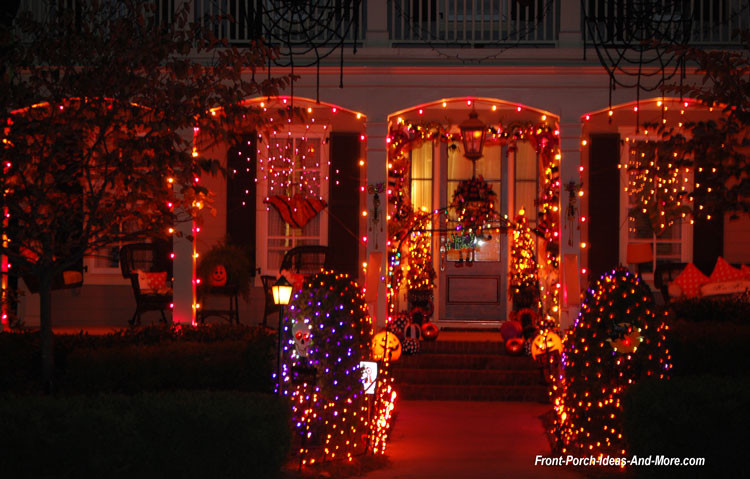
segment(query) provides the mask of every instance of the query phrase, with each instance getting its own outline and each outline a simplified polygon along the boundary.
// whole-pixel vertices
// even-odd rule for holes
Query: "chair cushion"
[[[709,278],[710,282],[723,282],[743,279],[745,275],[741,270],[730,265],[721,255],[717,260],[714,268]]]
[[[709,281],[709,278],[700,271],[693,263],[689,263],[681,273],[676,277],[674,281],[681,289],[684,294],[687,298],[697,298],[700,294],[700,287]]]
[[[668,293],[670,298],[675,299],[680,297],[684,294],[680,286],[674,282],[670,282],[668,285]]]
[[[139,270],[137,271],[138,277],[139,287],[142,294],[163,294],[168,291],[167,284],[167,272],[144,272]]]
[[[741,267],[741,271],[742,271],[744,275],[744,279],[749,279],[750,281],[750,266],[746,265],[743,264]]]

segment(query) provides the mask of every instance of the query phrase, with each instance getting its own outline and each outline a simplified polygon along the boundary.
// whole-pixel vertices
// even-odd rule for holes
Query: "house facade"
[[[380,326],[388,316],[412,307],[406,279],[395,284],[391,276],[410,262],[396,257],[409,251],[393,245],[395,195],[405,191],[411,208],[431,215],[424,225],[406,231],[421,236],[431,270],[433,319],[439,326],[497,327],[513,309],[508,292],[511,236],[502,221],[514,222],[522,208],[532,228],[548,230],[536,238],[541,283],[555,303],[550,308],[564,329],[575,321],[581,290],[601,273],[628,261],[628,243],[650,244],[654,254],[644,271],[647,281],[658,261],[675,261],[709,265],[720,255],[732,263],[750,263],[750,218],[674,224],[667,236],[649,237],[630,224],[627,165],[632,154],[646,153],[656,136],[643,125],[667,121],[670,125],[717,116],[693,99],[662,98],[660,94],[611,87],[611,77],[598,58],[583,19],[594,14],[616,21],[617,10],[594,11],[598,2],[494,0],[369,0],[360,3],[358,31],[350,33],[349,46],[311,66],[294,68],[294,88],[277,97],[246,99],[268,112],[269,118],[292,104],[306,113],[305,120],[289,123],[278,117],[279,128],[264,136],[249,130],[243,145],[218,145],[215,150],[196,152],[221,158],[228,175],[202,179],[215,194],[215,215],[206,213],[193,240],[175,238],[175,321],[190,323],[194,318],[193,258],[227,237],[254,252],[255,283],[248,301],[240,301],[240,321],[253,324],[262,321],[265,300],[260,275],[278,275],[283,250],[302,244],[326,244],[335,250],[339,268],[357,277],[367,289],[367,300]],[[54,324],[125,326],[134,306],[129,281],[122,278],[113,248],[112,252],[87,258],[83,287],[54,291]],[[461,182],[480,176],[495,192],[493,231],[471,240],[469,247],[446,247],[458,221],[454,213],[444,213]],[[750,26],[748,5],[728,0],[720,2],[696,2],[698,10],[719,16],[702,15],[691,42],[717,48],[736,48],[725,25]],[[472,113],[487,126],[481,159],[467,161],[459,130]],[[327,204],[303,223],[286,219],[278,206],[295,209],[294,195]],[[27,327],[38,324],[38,297],[25,291],[18,312]],[[226,29],[230,42],[242,43],[242,32]],[[192,1],[196,14],[209,8],[208,2]],[[272,75],[292,72],[289,67],[272,66]],[[557,187],[554,199],[541,199],[550,188]],[[694,173],[687,171],[683,180],[694,185]],[[272,204],[275,196],[288,198],[286,204]],[[686,81],[698,80],[688,67]],[[543,268],[545,254],[551,266]]]

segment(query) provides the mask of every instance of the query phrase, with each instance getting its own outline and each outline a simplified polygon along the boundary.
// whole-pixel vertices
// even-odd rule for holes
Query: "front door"
[[[440,217],[443,243],[447,245],[445,253],[438,253],[440,320],[444,322],[460,322],[468,325],[494,325],[505,319],[507,282],[507,236],[503,230],[493,229],[484,233],[483,237],[467,237],[460,234],[458,239],[454,238],[457,224],[456,210],[448,209],[448,215]],[[450,205],[456,189],[462,181],[481,176],[496,194],[495,211],[501,218],[506,214],[508,202],[507,181],[508,174],[507,147],[498,145],[485,145],[483,158],[477,160],[475,166],[464,157],[461,144],[453,144],[443,148],[440,155],[440,181],[436,182],[441,205]]]

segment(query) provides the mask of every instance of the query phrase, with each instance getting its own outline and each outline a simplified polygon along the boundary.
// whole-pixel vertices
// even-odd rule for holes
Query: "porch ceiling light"
[[[482,151],[486,133],[486,126],[482,121],[478,119],[478,115],[475,109],[472,109],[468,119],[461,123],[459,126],[461,133],[464,150],[464,156],[473,162],[477,160],[483,156]]]
[[[272,286],[272,292],[274,304],[279,305],[287,305],[289,304],[293,288],[292,286],[284,276],[281,276]]]

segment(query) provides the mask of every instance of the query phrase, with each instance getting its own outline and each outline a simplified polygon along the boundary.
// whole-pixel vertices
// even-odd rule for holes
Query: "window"
[[[433,150],[433,143],[426,142],[411,151],[411,198],[412,204],[415,210],[420,210],[429,212],[433,210]]]
[[[500,213],[502,153],[502,147],[498,145],[485,145],[483,157],[476,161],[476,169],[475,173],[477,177],[481,175],[496,194],[496,199],[494,206],[496,213]],[[462,144],[454,144],[452,148],[448,149],[447,195],[448,203],[452,201],[454,193],[461,181],[472,179],[473,169],[472,162],[464,157]],[[500,261],[500,234],[492,233],[489,238],[477,240],[478,247],[474,254],[474,261]],[[454,231],[457,226],[456,213],[450,210],[447,225],[449,231]],[[460,261],[460,252],[456,250],[450,250],[447,255],[448,261]]]
[[[515,181],[514,194],[514,206],[513,219],[520,209],[524,209],[526,217],[531,228],[536,227],[537,219],[538,177],[538,159],[534,146],[527,142],[518,142],[516,146],[514,162]]]
[[[300,202],[310,200],[328,201],[329,167],[328,145],[326,140],[327,126],[313,128],[296,128],[278,133],[267,140],[258,142],[258,195],[257,204],[258,214],[257,237],[257,263],[263,274],[277,274],[286,250],[296,246],[310,244],[327,245],[328,223],[327,208],[323,208],[319,213],[308,217],[301,213]],[[288,204],[288,211],[296,213],[291,220],[285,219],[277,208],[270,203],[272,196]],[[296,227],[303,223],[302,228]]]
[[[643,244],[650,245],[652,260],[648,262],[637,264],[638,270],[646,280],[652,283],[656,264],[672,262],[689,262],[692,257],[692,227],[688,218],[676,217],[669,218],[658,205],[670,200],[674,194],[687,193],[692,189],[692,172],[683,170],[667,178],[662,174],[657,176],[654,168],[649,168],[657,157],[657,142],[644,137],[629,137],[623,144],[621,156],[620,181],[620,264],[628,264],[627,252],[629,244]]]

